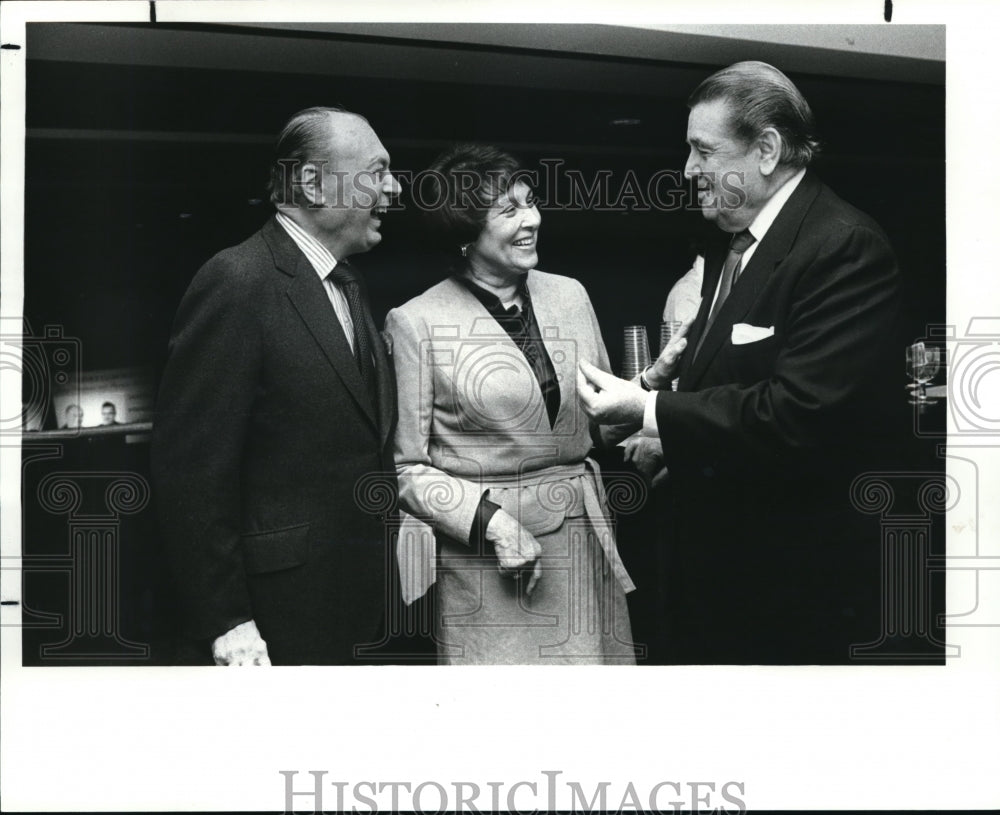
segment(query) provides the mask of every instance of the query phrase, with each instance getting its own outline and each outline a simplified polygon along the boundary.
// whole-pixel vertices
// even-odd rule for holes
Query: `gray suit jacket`
[[[392,336],[401,411],[396,433],[395,452],[402,509],[428,523],[434,532],[467,542],[483,492],[492,488],[491,498],[500,498],[512,476],[527,480],[540,471],[572,466],[585,473],[595,496],[601,488],[593,466],[582,466],[593,444],[590,422],[581,409],[576,390],[577,364],[581,358],[607,371],[609,364],[597,319],[584,288],[577,280],[532,270],[527,281],[540,333],[559,380],[561,403],[554,427],[550,427],[539,384],[519,349],[474,295],[453,277],[442,282],[388,314],[385,328]],[[533,506],[513,509],[534,533],[560,526],[563,516],[549,507]],[[413,584],[412,570],[433,568],[427,563],[420,567],[403,555],[400,562],[405,597]],[[415,593],[434,575],[424,574]],[[631,588],[622,568],[622,583]]]
[[[253,617],[268,645],[272,663],[350,663],[355,645],[375,638],[385,608],[387,556],[381,508],[363,506],[356,497],[358,481],[392,471],[389,449],[395,422],[396,400],[392,369],[381,343],[373,349],[379,382],[377,407],[368,398],[357,364],[317,274],[286,232],[273,219],[248,240],[215,256],[196,274],[178,310],[158,400],[152,447],[152,474],[164,535],[191,636],[210,639]]]

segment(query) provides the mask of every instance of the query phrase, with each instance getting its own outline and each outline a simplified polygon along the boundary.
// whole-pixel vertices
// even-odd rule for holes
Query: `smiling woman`
[[[532,192],[524,182],[517,181],[495,200],[488,211],[482,231],[474,243],[467,245],[468,275],[487,288],[515,286],[518,277],[530,271],[537,263],[537,238],[541,220]]]
[[[389,313],[386,326],[392,337],[401,410],[394,448],[402,507],[408,513],[401,536],[400,563],[404,599],[411,603],[438,580],[435,637],[439,661],[451,664],[635,663],[635,655],[625,594],[634,587],[620,560],[610,526],[598,466],[586,456],[598,435],[580,411],[575,387],[577,362],[584,359],[608,371],[607,355],[588,295],[576,280],[537,271],[537,244],[541,217],[515,158],[491,146],[461,145],[441,155],[428,172],[439,206],[428,212],[428,222],[451,247],[455,261],[449,278]]]

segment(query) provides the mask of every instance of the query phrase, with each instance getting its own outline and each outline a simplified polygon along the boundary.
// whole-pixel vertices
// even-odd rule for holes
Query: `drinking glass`
[[[621,377],[625,379],[632,379],[647,368],[651,362],[647,333],[645,325],[625,326],[624,333],[624,359]]]
[[[658,354],[661,354],[677,331],[679,331],[682,324],[678,319],[674,321],[662,321],[660,327],[660,337]]]
[[[935,346],[927,346],[922,341],[907,347],[906,352],[907,373],[914,381],[916,386],[909,400],[911,404],[923,405],[934,404],[939,400],[926,397],[926,385],[934,378],[940,367],[940,349]]]

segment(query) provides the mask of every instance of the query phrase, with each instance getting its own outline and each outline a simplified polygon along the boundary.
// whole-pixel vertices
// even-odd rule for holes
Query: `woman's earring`
[[[463,258],[467,256],[468,249],[470,245],[469,243],[460,245],[460,251]]]

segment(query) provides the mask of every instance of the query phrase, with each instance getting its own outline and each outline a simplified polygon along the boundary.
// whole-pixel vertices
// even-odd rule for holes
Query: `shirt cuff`
[[[493,502],[488,499],[489,490],[485,490],[477,507],[472,523],[470,531],[469,542],[470,546],[479,546],[481,542],[485,542],[485,536],[486,530],[494,514],[501,509],[500,505]]]
[[[642,431],[644,435],[658,437],[659,433],[656,416],[656,403],[659,392],[654,390],[647,395],[644,411]]]

